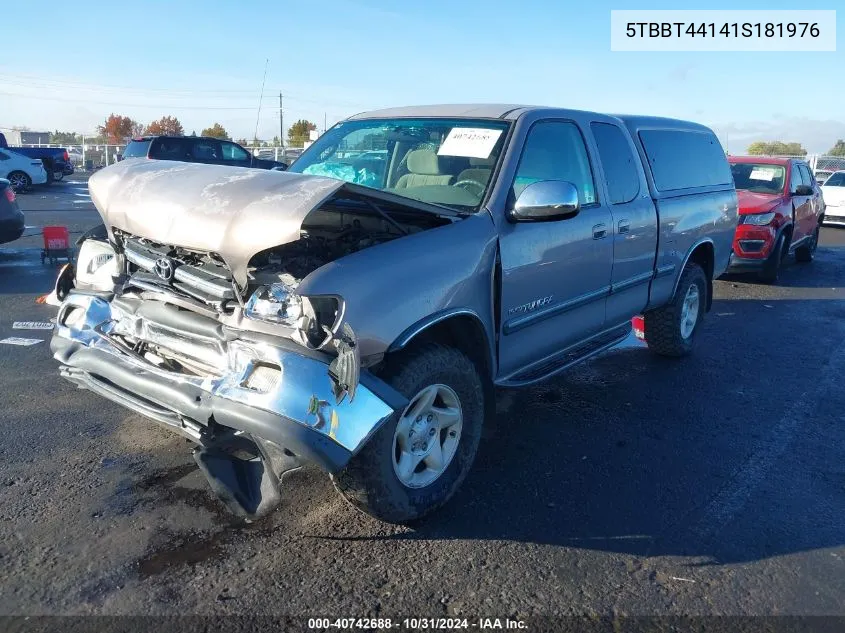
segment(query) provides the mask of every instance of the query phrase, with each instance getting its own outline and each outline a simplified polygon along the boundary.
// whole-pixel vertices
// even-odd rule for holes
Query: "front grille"
[[[133,236],[124,236],[123,245],[125,258],[132,265],[130,283],[144,289],[154,289],[168,291],[198,300],[219,310],[225,310],[227,302],[236,300],[235,288],[230,270],[221,262],[208,253],[199,253],[173,246],[163,245]]]

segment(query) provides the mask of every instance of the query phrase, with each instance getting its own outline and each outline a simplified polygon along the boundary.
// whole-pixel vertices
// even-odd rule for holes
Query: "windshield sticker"
[[[756,167],[758,168],[753,168],[749,177],[752,180],[757,180],[770,181],[774,180],[777,170],[775,169],[762,168]]]
[[[437,153],[442,156],[449,156],[488,159],[503,130],[498,130],[479,128],[452,128]]]

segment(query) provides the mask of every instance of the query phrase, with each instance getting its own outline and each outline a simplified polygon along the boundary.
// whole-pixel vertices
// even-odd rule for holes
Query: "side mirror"
[[[530,184],[520,193],[513,208],[509,213],[509,219],[516,222],[523,221],[552,221],[574,217],[580,210],[578,191],[575,185],[567,181],[548,180]]]
[[[807,185],[802,184],[797,186],[795,190],[793,195],[801,195],[799,196],[813,195],[813,187]]]

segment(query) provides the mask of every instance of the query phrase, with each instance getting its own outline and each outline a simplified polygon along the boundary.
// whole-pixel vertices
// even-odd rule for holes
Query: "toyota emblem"
[[[154,271],[157,276],[163,280],[169,282],[173,279],[175,270],[175,268],[172,261],[165,257],[157,259],[154,265]]]

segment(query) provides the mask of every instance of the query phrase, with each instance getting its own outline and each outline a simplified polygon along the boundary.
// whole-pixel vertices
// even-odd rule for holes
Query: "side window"
[[[800,170],[797,163],[791,163],[790,180],[790,187],[789,189],[790,193],[794,193],[799,185],[804,184],[802,179]]]
[[[586,147],[579,129],[574,123],[558,121],[541,121],[533,125],[528,134],[518,167],[512,188],[514,199],[530,184],[546,180],[556,180],[569,181],[577,187],[581,205],[596,203],[596,196],[593,176]]]
[[[591,124],[591,129],[597,144],[599,155],[607,181],[610,200],[611,204],[618,204],[630,202],[636,197],[640,189],[640,180],[634,157],[629,143],[621,130],[616,125],[596,122]]]
[[[638,133],[647,157],[655,185],[659,191],[671,191],[708,186],[717,186],[733,184],[732,174],[723,148],[713,133],[708,131],[673,129],[644,129]]]
[[[197,160],[216,160],[221,159],[219,147],[219,143],[213,141],[197,140],[191,144],[191,157]]]
[[[811,174],[807,165],[800,163],[798,166],[801,171],[802,179],[804,184],[812,188],[814,184],[814,179]]]
[[[242,148],[234,143],[226,142],[222,142],[222,151],[223,159],[237,161],[245,162],[249,161],[249,154]]]
[[[180,138],[176,138],[160,137],[152,141],[150,152],[150,158],[165,160],[172,160],[183,161],[189,159],[189,155],[184,140]]]

